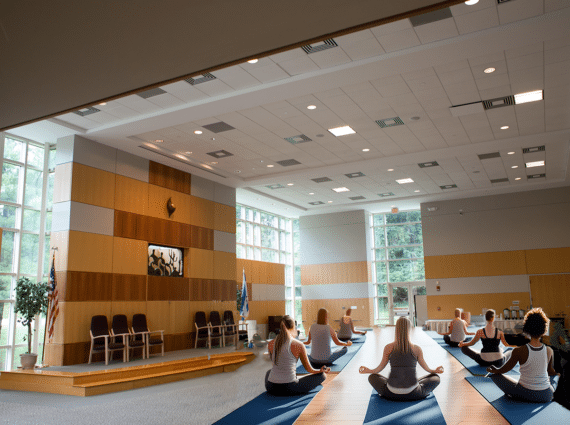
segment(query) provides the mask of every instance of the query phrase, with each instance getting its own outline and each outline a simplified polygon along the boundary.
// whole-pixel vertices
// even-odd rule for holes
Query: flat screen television
[[[179,248],[149,244],[148,249],[148,275],[156,276],[177,277],[183,277],[184,272],[183,261],[183,250]]]

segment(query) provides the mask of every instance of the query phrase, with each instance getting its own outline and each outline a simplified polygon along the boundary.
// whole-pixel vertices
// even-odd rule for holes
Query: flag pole
[[[46,345],[47,327],[49,320],[48,321],[51,310],[52,296],[52,294],[48,293],[48,304],[46,313],[46,317],[44,327],[44,331],[43,346],[41,363],[43,367],[45,367],[43,364],[45,353]],[[55,261],[55,251],[59,250],[58,249],[57,247],[51,247],[50,250],[53,251],[53,255],[52,260],[54,264]]]

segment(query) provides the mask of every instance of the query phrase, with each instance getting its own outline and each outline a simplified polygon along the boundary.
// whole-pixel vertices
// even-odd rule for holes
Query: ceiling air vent
[[[430,161],[432,162],[418,163],[418,166],[421,168],[426,168],[438,166],[440,165],[436,162],[438,161]]]
[[[545,151],[545,147],[544,145],[542,146],[527,148],[523,148],[523,154],[536,152]]]
[[[493,109],[506,106],[510,106],[515,104],[514,97],[514,96],[510,95],[512,96],[507,96],[505,97],[492,99],[488,100],[484,100],[482,103],[485,110]]]
[[[228,124],[224,122],[220,121],[220,122],[204,125],[202,127],[214,133],[218,133],[230,130],[235,129],[235,128]]]
[[[289,166],[298,165],[302,164],[298,161],[294,159],[287,159],[289,160],[276,161],[276,163],[282,166],[286,167]]]
[[[216,151],[207,153],[207,154],[216,158],[223,158],[231,156],[233,156],[233,154],[224,150],[218,150],[220,151]]]
[[[435,11],[422,14],[410,17],[409,19],[413,27],[415,27],[435,22],[445,19],[451,18],[452,16],[450,8],[440,9]]]
[[[383,128],[396,126],[404,124],[400,117],[392,117],[394,118],[389,118],[380,120],[376,120],[377,125]]]
[[[308,54],[309,54],[325,50],[336,47],[338,46],[336,42],[332,39],[326,39],[326,40],[303,46],[302,47],[303,50]]]
[[[309,202],[310,205],[320,205],[325,203],[321,201],[316,201],[314,202]]]
[[[545,173],[541,173],[543,174],[539,174],[529,175],[528,174],[527,179],[531,179],[544,178],[546,177]]]
[[[323,177],[319,178],[311,179],[313,181],[317,183],[320,183],[332,181],[333,180],[327,177]]]
[[[350,197],[348,198],[354,201],[358,200],[362,200],[367,199],[363,196],[353,196],[355,197]]]
[[[500,153],[498,152],[494,152],[492,153],[482,154],[478,155],[479,159],[482,160],[496,158],[500,157]]]
[[[497,3],[500,4],[512,1],[513,0],[497,0]]]
[[[345,174],[345,176],[349,178],[353,178],[365,176],[365,174],[361,172],[357,172],[353,173]]]
[[[377,196],[384,197],[394,196],[394,193],[390,192],[386,193],[377,194],[379,195]]]
[[[167,93],[166,91],[160,88],[156,88],[149,90],[138,93],[137,94],[140,98],[146,99],[159,95]]]
[[[266,188],[273,189],[279,189],[284,188],[286,187],[280,184],[272,184],[274,185],[269,185],[265,186]]]
[[[194,86],[203,83],[213,80],[217,79],[216,78],[213,74],[209,73],[185,79],[185,81]]]
[[[439,187],[444,190],[448,189],[457,188],[457,185],[455,184],[452,184],[448,185],[444,185]]]
[[[92,107],[88,107],[77,111],[72,111],[76,114],[80,116],[85,116],[93,114],[99,112],[100,110],[96,108]]]
[[[312,141],[312,139],[311,139],[305,135],[301,134],[296,136],[290,137],[283,139],[285,140],[292,144],[297,144]]]
[[[500,178],[498,179],[492,179],[489,181],[493,184],[494,183],[500,183],[509,182],[509,179],[507,178]]]

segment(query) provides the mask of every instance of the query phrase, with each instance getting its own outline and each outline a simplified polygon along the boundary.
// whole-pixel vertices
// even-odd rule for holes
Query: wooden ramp
[[[202,357],[137,366],[81,373],[50,371],[48,369],[18,370],[7,372],[0,372],[0,389],[11,390],[41,392],[79,396],[88,396],[128,390],[138,388],[200,377],[223,372],[231,372],[243,365],[252,361],[255,356],[252,352],[220,354]]]

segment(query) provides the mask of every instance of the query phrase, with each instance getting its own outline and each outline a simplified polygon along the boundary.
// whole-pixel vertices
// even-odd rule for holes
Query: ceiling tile
[[[543,12],[543,1],[529,0],[518,0],[516,1],[511,1],[498,5],[498,8],[500,23],[502,25],[512,22],[523,20],[535,16],[541,15]]]
[[[239,66],[233,66],[228,68],[218,70],[213,73],[216,77],[227,84],[235,90],[242,89],[258,85],[261,83],[243,68]]]
[[[266,83],[283,79],[288,78],[290,75],[286,72],[279,66],[273,63],[267,66],[253,67],[247,70],[251,75],[263,83]]]
[[[459,33],[462,34],[466,34],[498,26],[499,24],[498,12],[493,6],[480,10],[454,17]]]
[[[230,86],[221,81],[216,79],[217,80],[212,80],[195,86],[196,89],[212,97],[216,96],[230,93],[234,91]]]
[[[348,56],[353,61],[371,57],[378,56],[386,52],[384,50],[376,38],[372,37],[372,38],[367,39],[342,45],[341,46],[343,50]]]
[[[316,63],[321,69],[325,68],[329,68],[335,66],[346,63],[351,62],[351,58],[340,48],[337,47],[313,53],[309,55],[312,61]]]
[[[175,83],[170,84],[160,87],[164,90],[178,98],[187,103],[198,101],[203,99],[208,98],[208,95],[198,90],[194,87],[185,81],[180,81]]]
[[[304,56],[289,60],[281,62],[279,64],[283,70],[292,76],[319,70],[319,68],[315,62],[314,62],[303,52]]]
[[[372,28],[371,31],[375,37],[379,37],[384,35],[402,31],[407,29],[411,29],[412,25],[408,19],[402,19],[397,21],[385,24]]]
[[[450,18],[414,27],[415,31],[422,44],[425,44],[436,41],[451,38],[458,35],[458,31],[454,19]]]
[[[416,46],[420,45],[421,43],[414,30],[411,28],[398,32],[385,34],[377,37],[378,40],[383,48],[387,52],[397,51]]]

